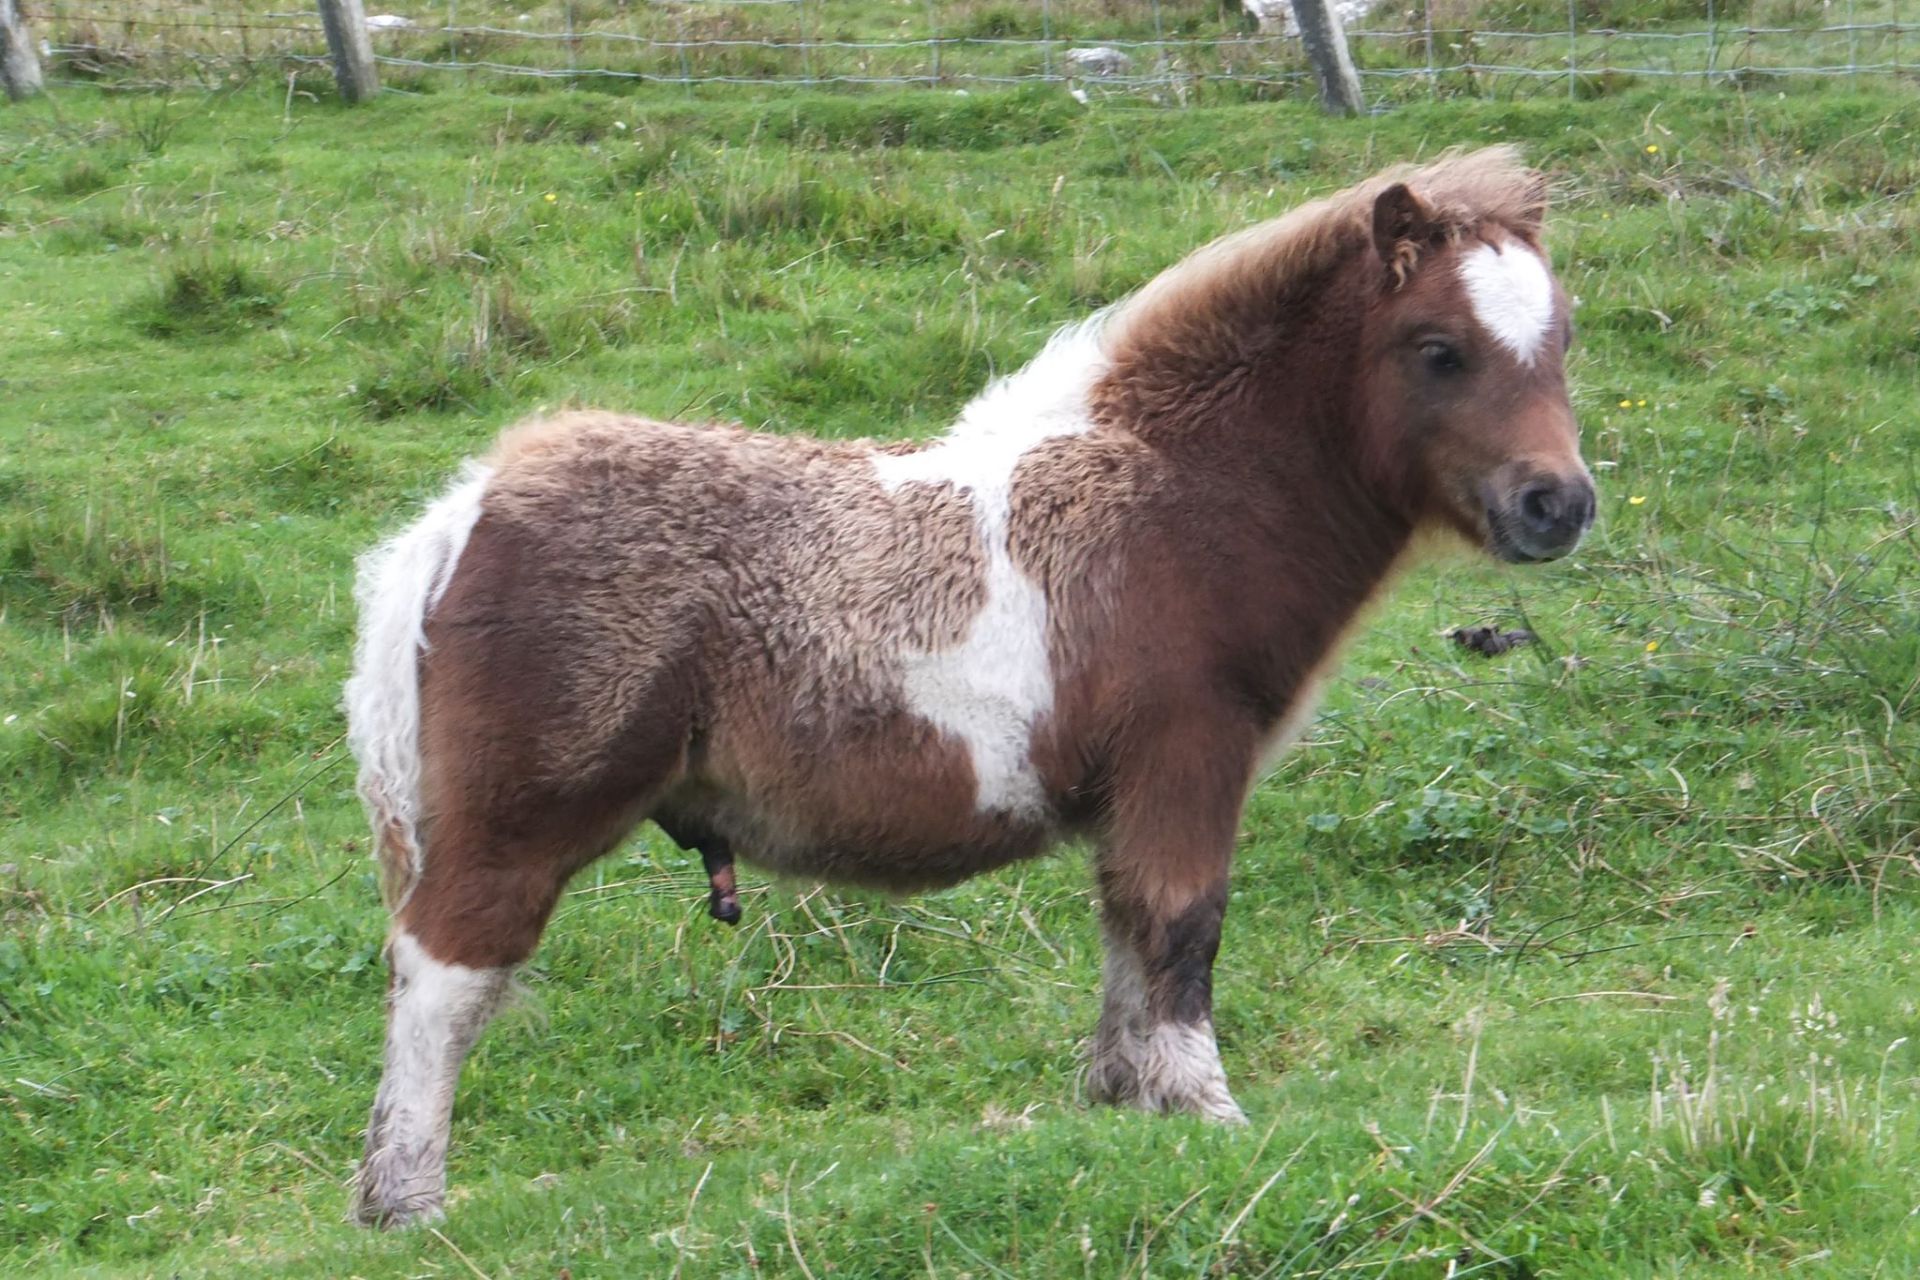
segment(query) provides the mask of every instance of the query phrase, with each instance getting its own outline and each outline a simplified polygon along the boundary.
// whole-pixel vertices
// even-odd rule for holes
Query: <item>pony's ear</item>
[[[1410,252],[1430,239],[1434,222],[1431,212],[1423,201],[1404,183],[1395,183],[1380,193],[1375,202],[1372,223],[1374,243],[1381,260],[1390,267],[1398,266],[1410,256]]]

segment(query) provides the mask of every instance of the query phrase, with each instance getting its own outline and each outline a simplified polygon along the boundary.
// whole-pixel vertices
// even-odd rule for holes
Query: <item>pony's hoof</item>
[[[362,1227],[384,1230],[391,1230],[438,1221],[444,1218],[443,1205],[438,1198],[428,1199],[417,1197],[387,1201],[363,1194],[356,1197],[350,1213],[352,1223]]]
[[[423,1178],[411,1180],[394,1176],[393,1163],[381,1154],[369,1157],[361,1166],[355,1181],[353,1200],[349,1213],[350,1220],[358,1226],[380,1229],[396,1229],[414,1224],[436,1221],[444,1217],[442,1185],[424,1185],[428,1180]]]
[[[1249,1123],[1245,1114],[1234,1099],[1230,1097],[1209,1100],[1195,1108],[1196,1112],[1208,1122],[1234,1128],[1246,1127]]]

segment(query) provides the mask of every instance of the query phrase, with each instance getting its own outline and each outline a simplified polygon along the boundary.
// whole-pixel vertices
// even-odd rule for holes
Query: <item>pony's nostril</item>
[[[1574,491],[1568,506],[1569,521],[1575,529],[1584,530],[1591,524],[1595,509],[1595,496],[1591,486],[1582,483]]]
[[[1558,523],[1561,505],[1556,487],[1551,485],[1536,485],[1525,490],[1520,497],[1520,512],[1526,524],[1535,531],[1544,532],[1552,530]]]

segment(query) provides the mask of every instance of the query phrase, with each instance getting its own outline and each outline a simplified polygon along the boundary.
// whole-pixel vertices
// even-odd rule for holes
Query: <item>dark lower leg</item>
[[[1125,902],[1111,889],[1102,915],[1105,951],[1103,1007],[1089,1074],[1089,1090],[1094,1099],[1159,1111],[1188,1111],[1235,1123],[1243,1118],[1228,1089],[1214,1038],[1211,1017],[1211,969],[1218,947],[1225,900],[1224,884],[1169,914],[1159,914]]]

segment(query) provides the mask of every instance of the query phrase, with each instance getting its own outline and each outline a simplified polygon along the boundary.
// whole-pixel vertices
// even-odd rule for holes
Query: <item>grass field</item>
[[[1911,1276],[1920,1271],[1920,521],[1919,98],[1871,89],[1420,106],[1345,123],[1284,103],[1175,112],[1026,93],[839,97],[499,95],[447,85],[355,111],[270,88],[172,96],[74,89],[0,114],[0,1275],[375,1276]],[[383,921],[340,737],[352,557],[521,413],[576,402],[846,436],[933,433],[983,380],[1200,242],[1401,158],[1488,138],[1516,141],[1559,178],[1553,257],[1580,305],[1574,380],[1603,514],[1578,556],[1534,573],[1458,560],[1411,576],[1354,655],[1313,734],[1250,806],[1217,984],[1222,1052],[1253,1125],[1243,1133],[1083,1107],[1075,1071],[1097,1011],[1098,942],[1085,859],[1074,852],[904,903],[749,882],[737,933],[706,920],[700,870],[650,830],[579,879],[529,976],[530,1002],[494,1026],[467,1067],[455,1122],[451,1217],[438,1229],[375,1236],[344,1226],[345,1190],[378,1068]],[[1479,622],[1531,626],[1541,643],[1491,661],[1465,656],[1443,632]]]

